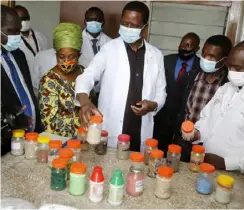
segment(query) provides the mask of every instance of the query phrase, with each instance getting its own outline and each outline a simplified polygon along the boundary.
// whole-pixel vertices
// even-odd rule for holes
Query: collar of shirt
[[[219,70],[218,69],[218,74],[215,75],[215,81],[214,79],[213,83],[218,82],[220,82],[223,78],[225,69],[223,68]],[[208,81],[206,79],[208,73],[201,71],[197,76],[195,80],[195,81],[200,80],[201,80],[208,83]]]
[[[180,69],[182,67],[182,63],[186,63],[187,65],[187,69],[186,69],[188,73],[191,69],[192,70],[193,63],[196,55],[194,56],[190,59],[188,60],[182,60],[178,55],[178,57],[177,61],[176,66],[180,66]]]
[[[21,32],[21,36],[26,39],[28,39],[32,38],[33,33],[32,32],[32,28],[31,30],[30,28],[28,37],[24,36]]]
[[[94,39],[97,39],[98,41],[98,43],[101,37],[102,32],[100,32],[100,34],[95,38],[92,36],[86,31],[88,38],[90,41]]]
[[[144,40],[142,38],[142,43],[141,44],[138,48],[138,50],[144,47],[145,48]],[[125,41],[124,43],[127,50],[128,48],[128,47],[132,50],[133,50],[130,44],[126,43]]]

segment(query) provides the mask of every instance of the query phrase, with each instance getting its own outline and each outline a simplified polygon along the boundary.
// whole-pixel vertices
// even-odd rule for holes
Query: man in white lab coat
[[[81,107],[81,121],[88,125],[91,115],[103,115],[103,128],[109,132],[109,136],[108,145],[112,147],[117,147],[117,136],[122,133],[131,135],[131,143],[130,150],[135,151],[143,151],[146,138],[151,138],[153,134],[153,125],[154,127],[153,117],[164,104],[166,96],[166,86],[163,55],[158,49],[151,45],[141,38],[144,29],[148,22],[149,16],[149,9],[143,2],[135,1],[127,4],[123,10],[121,20],[120,30],[119,31],[120,37],[111,41],[102,47],[100,51],[94,58],[83,75],[78,77],[76,81],[76,96]],[[98,105],[98,110],[89,100],[88,95],[90,91],[94,86],[96,81],[101,81],[101,90]]]
[[[200,120],[196,122],[194,136],[190,137],[190,138],[183,135],[183,138],[189,141],[200,139],[206,149],[205,161],[214,165],[216,169],[235,170],[239,170],[244,174],[244,41],[243,41],[233,48],[229,55],[227,60],[228,74],[228,78],[230,82],[219,88],[215,95],[202,111],[200,115]]]

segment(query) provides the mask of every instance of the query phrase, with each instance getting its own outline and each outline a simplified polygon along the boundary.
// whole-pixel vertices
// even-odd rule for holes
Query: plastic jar
[[[97,145],[95,146],[95,150],[96,154],[101,155],[105,155],[107,151],[108,136],[108,132],[104,130],[103,130],[101,134],[101,142]]]
[[[231,202],[232,192],[233,190],[234,180],[231,176],[225,175],[219,175],[217,178],[217,185],[215,195],[215,200],[220,203],[223,204],[227,204]]]
[[[67,162],[68,161],[57,158],[52,161],[51,176],[51,189],[56,191],[60,191],[65,189],[66,187],[66,166]]]
[[[81,162],[81,142],[78,140],[68,140],[67,143],[67,147],[73,151],[73,162]]]
[[[185,138],[190,139],[194,137],[194,123],[190,121],[184,121],[181,126],[181,131],[184,137],[187,137]]]
[[[205,152],[205,148],[203,146],[199,145],[193,145],[191,155],[189,166],[189,169],[192,171],[197,172],[201,169],[199,167],[200,165],[200,164],[204,162]]]
[[[24,139],[25,131],[21,129],[15,129],[17,130],[13,130],[12,133],[13,134],[11,140],[11,154],[16,156],[23,155],[24,153]]]
[[[48,136],[39,136],[38,139],[38,146],[37,157],[37,161],[40,163],[47,163],[48,161],[49,146],[48,146],[50,139],[50,137]]]
[[[60,140],[52,140],[50,141],[49,142],[49,147],[48,162],[48,166],[51,167],[52,167],[52,163],[53,159],[57,158],[58,156],[59,151],[62,147],[62,141]]]
[[[72,164],[70,168],[70,176],[69,193],[72,195],[81,195],[85,193],[86,185],[86,165],[83,163],[72,163]]]
[[[134,197],[140,196],[143,192],[144,184],[144,155],[138,152],[132,152],[130,156],[131,162],[132,162],[132,166],[130,168],[129,173],[127,179],[127,186],[126,190],[128,194]]]
[[[174,172],[178,172],[179,170],[180,163],[181,151],[182,150],[180,146],[178,145],[172,144],[168,146],[167,159],[167,165],[171,167],[172,167]]]
[[[70,169],[71,165],[73,162],[73,151],[71,149],[67,148],[62,148],[61,150],[60,148],[59,154],[59,158],[62,159],[66,160],[67,162],[67,180],[69,180],[70,176]]]
[[[127,160],[129,159],[130,151],[130,136],[126,134],[122,134],[118,136],[117,153],[117,159],[122,160]]]
[[[89,149],[89,145],[87,141],[87,130],[82,126],[81,126],[78,128],[77,139],[81,141],[81,151],[87,151]]]
[[[95,145],[100,143],[101,139],[102,124],[103,120],[101,116],[93,116],[92,115],[91,120],[88,130],[87,138],[87,142],[92,145]]]
[[[170,197],[172,192],[172,183],[173,169],[171,167],[165,166],[160,166],[157,171],[158,173],[157,177],[156,186],[154,194],[159,198],[161,198],[166,199]]]
[[[151,150],[157,149],[158,143],[159,142],[155,139],[147,139],[145,142],[144,158],[144,162],[147,166],[149,161],[150,155]]]
[[[163,151],[159,150],[151,150],[150,155],[149,165],[149,169],[148,176],[152,178],[156,178],[157,172],[158,167],[162,164],[162,160],[164,153]]]
[[[197,179],[197,184],[196,188],[197,192],[201,193],[202,194],[210,194],[212,192],[213,188],[213,179],[212,175],[215,170],[215,167],[212,165],[207,163],[204,163],[200,164],[200,172]]]
[[[25,158],[28,159],[35,159],[37,156],[37,149],[38,141],[37,143],[38,133],[34,132],[28,132],[30,133],[26,133],[25,138]]]

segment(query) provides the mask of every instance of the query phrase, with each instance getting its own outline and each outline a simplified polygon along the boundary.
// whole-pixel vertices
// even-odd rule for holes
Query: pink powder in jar
[[[126,189],[128,194],[134,197],[140,196],[143,192],[144,182],[144,176],[143,172],[135,171],[128,173],[127,183],[127,187]]]

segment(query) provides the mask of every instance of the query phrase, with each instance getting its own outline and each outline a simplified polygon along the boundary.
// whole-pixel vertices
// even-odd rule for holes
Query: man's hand
[[[152,101],[144,100],[139,102],[135,105],[139,105],[140,106],[141,104],[141,108],[135,107],[137,106],[131,105],[132,112],[133,111],[137,116],[141,116],[145,115],[150,112],[154,111],[157,107],[157,103]]]
[[[204,162],[211,164],[216,167],[214,168],[217,170],[225,170],[226,166],[225,168],[225,163],[224,158],[221,157],[217,155],[209,153],[206,153],[205,156]]]

